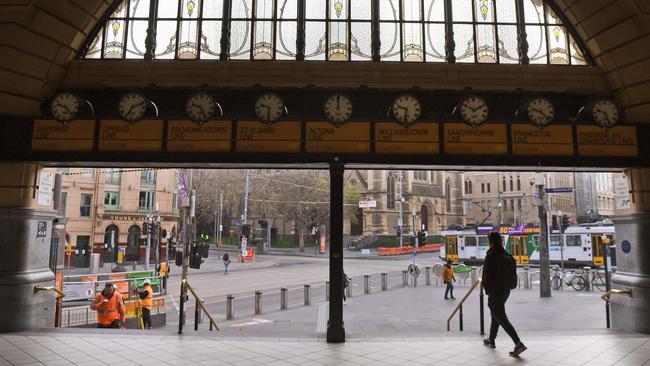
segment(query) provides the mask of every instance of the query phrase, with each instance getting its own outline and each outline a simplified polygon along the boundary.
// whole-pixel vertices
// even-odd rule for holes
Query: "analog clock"
[[[258,118],[262,121],[268,123],[273,122],[279,119],[285,112],[285,108],[284,104],[282,100],[277,94],[271,93],[266,93],[259,96],[255,104],[255,112]]]
[[[211,96],[206,93],[201,92],[193,95],[187,100],[186,105],[186,112],[190,119],[195,122],[202,123],[207,121],[214,116],[217,105],[217,102]]]
[[[460,114],[464,121],[474,126],[478,126],[485,122],[488,118],[489,109],[487,104],[484,99],[478,96],[471,96],[466,98],[461,102],[460,107]]]
[[[74,120],[77,116],[79,112],[80,106],[80,99],[75,95],[67,92],[63,92],[56,95],[52,100],[50,107],[50,111],[53,117],[57,120],[63,122],[68,122]]]
[[[619,117],[620,117],[618,108],[614,102],[608,99],[601,99],[594,102],[592,109],[592,117],[595,122],[600,126],[604,128],[611,127],[618,123]]]
[[[546,126],[552,122],[554,118],[555,114],[554,106],[548,99],[541,97],[536,97],[530,100],[529,100],[526,106],[526,111],[528,119],[535,124],[540,127]]]
[[[420,117],[421,113],[421,107],[420,103],[417,98],[411,95],[405,94],[400,96],[394,101],[391,109],[393,115],[395,119],[404,124],[408,125],[416,121]]]
[[[329,97],[326,101],[324,105],[324,112],[326,117],[332,122],[336,124],[342,123],[347,121],[351,117],[353,109],[351,100],[346,96],[342,94],[337,93]]]
[[[142,94],[136,93],[128,93],[121,97],[118,106],[119,113],[122,119],[129,122],[135,122],[143,118],[146,113],[148,100]]]

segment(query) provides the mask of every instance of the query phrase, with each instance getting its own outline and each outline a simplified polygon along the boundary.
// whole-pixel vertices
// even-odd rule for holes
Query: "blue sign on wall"
[[[631,245],[629,241],[625,240],[621,242],[621,248],[624,253],[629,253],[631,249]]]

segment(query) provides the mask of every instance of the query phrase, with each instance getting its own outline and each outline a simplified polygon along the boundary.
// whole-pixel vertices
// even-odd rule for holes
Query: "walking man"
[[[153,305],[153,290],[150,283],[150,279],[145,279],[143,283],[143,291],[137,291],[140,300],[139,300],[142,311],[143,325],[144,329],[152,329],[151,312]]]
[[[505,310],[505,304],[510,294],[510,290],[517,287],[516,264],[513,257],[506,252],[502,244],[502,238],[500,234],[496,232],[492,232],[488,235],[489,243],[489,248],[484,262],[482,279],[484,288],[488,296],[488,306],[491,312],[491,322],[489,338],[484,339],[484,344],[491,348],[495,348],[495,340],[500,325],[505,330],[515,344],[514,350],[508,354],[513,357],[517,357],[528,348],[521,341],[517,333],[507,317]]]
[[[114,288],[112,283],[107,282],[102,292],[96,295],[94,300],[89,307],[97,312],[97,328],[119,328],[124,329],[125,323],[125,308],[122,297]]]
[[[451,299],[456,299],[453,295],[453,284],[456,280],[453,274],[452,265],[451,267],[452,263],[450,259],[446,264],[443,269],[443,280],[446,285],[446,287],[444,299],[449,299],[448,294],[450,295]]]

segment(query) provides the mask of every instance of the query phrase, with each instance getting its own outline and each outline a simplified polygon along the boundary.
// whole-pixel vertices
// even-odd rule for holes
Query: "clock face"
[[[260,96],[257,100],[255,104],[255,112],[257,116],[261,121],[269,123],[277,120],[284,114],[285,110],[284,104],[280,97],[276,94],[272,93],[265,93]]]
[[[464,121],[474,126],[477,126],[485,122],[488,118],[489,109],[487,104],[483,98],[476,96],[470,96],[462,101],[460,105],[460,114]]]
[[[345,122],[351,117],[353,109],[351,100],[346,96],[342,94],[334,94],[327,99],[324,105],[324,111],[325,115],[330,121],[338,124],[339,123]]]
[[[50,106],[50,110],[53,117],[59,121],[68,122],[76,118],[78,114],[80,106],[80,102],[78,97],[70,93],[58,93],[53,99]]]
[[[134,122],[140,120],[146,114],[147,106],[147,99],[143,95],[136,93],[129,93],[122,96],[119,102],[119,113],[122,119],[129,122]]]
[[[198,93],[191,96],[188,100],[186,104],[186,112],[189,117],[192,121],[201,123],[206,121],[213,117],[215,113],[216,105],[216,101],[211,96],[206,93]]]
[[[528,103],[526,108],[528,119],[532,122],[539,126],[545,126],[551,123],[554,118],[555,114],[554,106],[549,100],[545,98],[538,97],[530,100]]]
[[[603,99],[595,102],[592,109],[592,116],[594,121],[600,126],[604,128],[613,126],[618,123],[619,117],[619,113],[618,108],[614,102],[610,100]]]
[[[392,112],[395,119],[402,123],[407,125],[413,123],[420,117],[421,113],[421,106],[419,101],[414,96],[405,94],[398,97],[394,102],[392,106]]]

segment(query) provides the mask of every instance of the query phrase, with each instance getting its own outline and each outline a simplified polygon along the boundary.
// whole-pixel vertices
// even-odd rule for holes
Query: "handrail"
[[[203,302],[195,291],[191,286],[187,280],[188,279],[183,279],[182,284],[187,287],[192,294],[196,300],[196,304],[195,313],[199,307],[206,315],[210,321],[210,331],[212,331],[213,325],[218,332],[219,330],[217,324],[207,310],[203,304]],[[198,330],[198,314],[195,314],[195,330]]]
[[[627,288],[623,290],[619,289],[611,289],[601,296],[601,300],[602,299],[605,301],[606,319],[606,326],[609,330],[610,326],[611,328],[610,311],[609,307],[610,303],[610,296],[613,294],[626,294],[631,297],[632,295],[632,290],[631,288]]]
[[[471,294],[476,287],[480,285],[480,301],[481,309],[480,307],[481,315],[481,334],[483,334],[483,321],[482,317],[483,313],[483,290],[482,279],[479,278],[470,288],[468,292],[466,293],[447,320],[447,331],[450,331],[451,327],[450,326],[451,321],[456,313],[460,310],[460,330],[463,331],[462,312],[462,305]]]
[[[34,293],[42,292],[47,291],[52,291],[58,294],[56,298],[57,300],[64,297],[65,296],[63,292],[57,288],[53,286],[46,287],[42,287],[38,285],[34,285],[34,290],[33,288]]]

